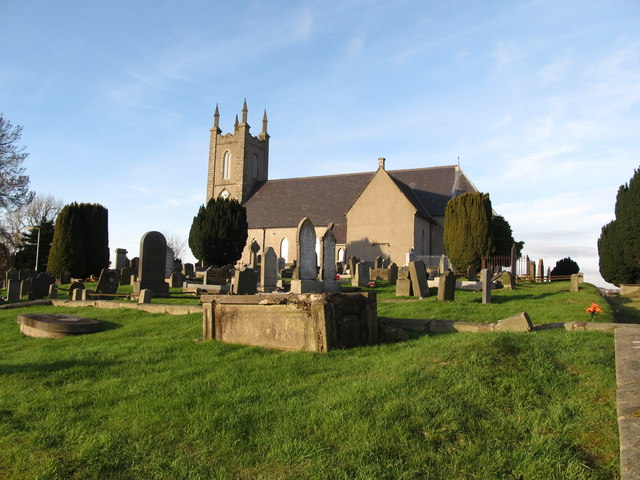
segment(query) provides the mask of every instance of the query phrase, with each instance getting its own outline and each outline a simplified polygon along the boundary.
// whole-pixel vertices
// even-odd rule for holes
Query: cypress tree
[[[444,234],[444,244],[447,255],[456,269],[462,271],[473,265],[476,269],[480,269],[482,256],[490,254],[492,245],[490,228],[492,215],[491,201],[488,194],[476,193],[466,193],[453,199],[448,202],[445,213]]]
[[[605,281],[618,285],[625,283],[640,283],[640,170],[635,170],[633,175],[628,184],[623,185],[619,188],[616,199],[615,212],[615,220],[602,227],[601,235],[598,241],[599,263],[600,272]]]
[[[564,276],[579,273],[580,269],[578,264],[568,256],[556,262],[555,267],[550,271],[551,276]]]
[[[216,199],[210,199],[206,205],[200,207],[198,213],[193,220],[189,235],[189,246],[194,256],[208,265],[221,266],[233,264],[240,259],[247,240],[248,230],[245,208],[236,199],[224,199],[220,197]]]

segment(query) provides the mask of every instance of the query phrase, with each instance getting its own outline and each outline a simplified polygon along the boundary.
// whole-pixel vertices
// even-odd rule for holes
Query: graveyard
[[[3,352],[0,393],[1,437],[0,469],[9,478],[454,478],[468,471],[480,478],[617,478],[619,465],[613,337],[610,332],[570,331],[561,328],[523,333],[435,333],[408,328],[408,340],[332,350],[325,354],[280,350],[203,340],[203,314],[167,315],[133,309],[40,305],[0,310],[0,347]],[[418,296],[397,296],[396,286],[378,278],[373,286],[355,286],[348,277],[338,283],[342,289],[376,296],[378,319],[438,319],[488,324],[526,310],[535,326],[560,322],[613,322],[615,313],[593,285],[582,284],[578,292],[570,292],[570,282],[520,282],[515,290],[493,289],[490,304],[482,304],[483,291],[456,289],[454,301],[439,301],[436,285]],[[20,334],[15,317],[26,314],[53,314],[89,317],[103,324],[100,332],[63,338],[31,338]],[[167,290],[172,298],[152,297],[150,306],[167,304],[197,307],[199,302],[177,286]],[[68,284],[60,284],[55,299],[71,304]],[[599,303],[604,313],[592,317],[584,311],[593,302]],[[116,294],[132,295],[134,285],[118,285]],[[137,307],[137,300],[124,297],[99,302],[126,302]],[[96,291],[99,282],[85,283],[85,290]]]

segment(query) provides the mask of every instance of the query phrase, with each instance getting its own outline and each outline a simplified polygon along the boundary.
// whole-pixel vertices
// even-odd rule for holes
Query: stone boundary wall
[[[620,295],[623,296],[637,297],[640,296],[640,285],[636,284],[621,284],[620,287]]]

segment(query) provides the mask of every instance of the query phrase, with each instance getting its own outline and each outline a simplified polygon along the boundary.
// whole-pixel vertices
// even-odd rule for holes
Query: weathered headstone
[[[396,282],[396,296],[412,296],[413,294],[411,279],[409,277],[409,267],[402,267],[398,269],[398,274]]]
[[[119,270],[125,268],[129,266],[129,261],[127,257],[128,250],[121,248],[115,248],[115,254],[114,269]]]
[[[328,229],[323,236],[321,240],[321,268],[320,277],[323,283],[323,291],[328,292],[336,292],[340,290],[339,284],[336,280],[336,265],[335,258],[336,239],[332,230]]]
[[[439,261],[438,271],[441,276],[443,275],[447,272],[446,263],[446,258],[444,254],[442,254]]]
[[[533,329],[533,325],[528,314],[525,312],[521,312],[520,314],[504,319],[498,321],[495,327],[495,331],[512,332],[529,332]]]
[[[165,267],[164,278],[166,279],[170,277],[174,270],[174,250],[167,246],[166,249],[165,253],[166,257],[165,262]]]
[[[189,279],[194,278],[195,273],[194,266],[193,264],[189,263],[184,263],[182,271],[184,276]]]
[[[20,293],[21,281],[16,278],[14,279],[9,279],[7,287],[7,300],[10,302],[20,301]]]
[[[257,286],[258,278],[257,274],[253,268],[245,267],[235,271],[233,282],[232,293],[239,295],[253,295],[257,293]]]
[[[37,277],[32,280],[31,288],[28,294],[29,296],[29,300],[33,300],[42,299],[48,296],[49,290],[49,286],[55,282],[55,279],[45,273],[40,273]]]
[[[398,277],[398,266],[394,263],[393,263],[389,266],[388,281],[389,285],[395,285]]]
[[[578,279],[578,284],[580,285],[584,283],[584,274],[582,272],[578,272],[580,273],[577,273]]]
[[[262,262],[260,274],[260,280],[261,290],[266,293],[272,292],[276,289],[277,277],[277,256],[273,247],[268,247],[262,256]]]
[[[120,285],[131,285],[131,279],[135,276],[136,272],[132,267],[125,267],[120,270]]]
[[[84,287],[83,289],[75,288],[77,289],[71,290],[71,299],[74,301],[79,301],[83,299],[83,292],[85,291]]]
[[[503,272],[501,278],[504,290],[513,290],[512,277],[510,273],[511,272]]]
[[[130,267],[134,269],[137,272],[139,270],[139,266],[140,258],[138,257],[133,257],[130,261]]]
[[[409,252],[406,253],[405,258],[405,265],[407,265],[411,262],[415,261],[415,253],[413,248],[411,248]]]
[[[251,242],[250,249],[250,268],[256,269],[258,266],[258,253],[260,250],[260,246],[256,240],[255,239]]]
[[[69,284],[71,281],[71,272],[69,271],[63,271],[60,275],[60,283],[63,284]]]
[[[181,271],[174,271],[169,277],[169,288],[182,288],[185,280],[185,278]]]
[[[579,283],[578,276],[577,274],[573,274],[571,275],[570,286],[570,291],[573,292],[578,292],[579,290]]]
[[[152,291],[155,296],[168,294],[169,287],[165,281],[167,250],[165,237],[162,233],[155,231],[151,231],[144,234],[141,239],[140,248],[140,256],[138,272],[138,280],[134,283],[133,290],[133,295],[138,295],[142,289],[148,289]]]
[[[118,286],[120,285],[120,273],[116,270],[102,269],[99,277],[96,289],[96,293],[101,294],[112,295],[117,293]],[[97,297],[97,299],[112,299],[115,297],[108,296],[103,297]]]
[[[453,272],[449,271],[445,274],[440,276],[439,280],[438,293],[437,299],[440,301],[454,301],[455,295],[456,278]]]
[[[467,274],[468,281],[477,281],[477,273],[475,267],[472,265],[470,265],[468,271],[468,276]]]
[[[540,277],[540,282],[544,282],[544,272],[545,274],[544,268],[544,264],[543,259],[539,259],[538,262],[538,268],[537,270]]]
[[[73,295],[76,289],[77,290],[83,290],[85,287],[83,283],[81,282],[74,282],[70,284],[69,289],[69,295],[73,300]],[[77,298],[80,299],[80,297]]]
[[[51,299],[57,299],[58,293],[58,291],[57,284],[53,283],[49,286],[48,298]]]
[[[299,223],[297,230],[296,243],[297,265],[291,283],[291,292],[299,294],[303,293],[322,292],[322,285],[317,279],[317,264],[315,246],[316,248],[316,235],[314,226],[310,219],[306,217]]]
[[[143,289],[139,292],[138,303],[139,304],[150,304],[152,299],[152,291],[148,289]]]
[[[480,280],[482,284],[482,303],[487,304],[491,303],[491,296],[492,282],[490,272],[486,269],[482,269],[480,273]]]
[[[370,262],[361,261],[356,264],[355,270],[351,277],[351,286],[367,286],[370,280],[370,269],[371,265]]]
[[[527,254],[527,256],[525,258],[525,276],[529,278],[531,277],[531,264],[530,259]]]
[[[6,271],[5,278],[5,288],[8,288],[8,284],[9,280],[18,280],[19,278],[19,274],[18,270],[14,268],[11,268]]]
[[[409,262],[409,274],[412,284],[412,289],[415,295],[419,296],[420,298],[424,298],[429,296],[429,288],[427,283],[425,266],[423,261],[419,260],[417,261]]]
[[[535,283],[536,279],[536,266],[535,261],[531,261],[530,264],[530,280]]]
[[[517,251],[515,242],[512,246],[510,254],[510,261],[511,269],[512,283],[515,287],[517,280]]]
[[[377,256],[374,261],[374,267],[372,268],[383,268],[383,260],[381,256]]]
[[[349,258],[348,262],[349,274],[353,277],[356,273],[356,266],[359,261],[358,257],[353,256]]]
[[[32,282],[32,278],[28,278],[21,280],[20,289],[20,297],[28,296],[31,291]]]
[[[546,278],[546,279],[549,283],[551,280],[551,268],[549,267],[547,267]]]

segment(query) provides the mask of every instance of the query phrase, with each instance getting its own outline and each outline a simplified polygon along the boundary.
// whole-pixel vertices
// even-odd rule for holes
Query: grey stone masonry
[[[491,295],[492,283],[490,274],[488,269],[482,269],[480,273],[480,280],[482,284],[482,304],[491,304]]]

